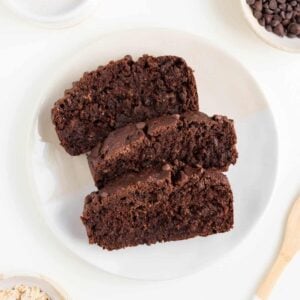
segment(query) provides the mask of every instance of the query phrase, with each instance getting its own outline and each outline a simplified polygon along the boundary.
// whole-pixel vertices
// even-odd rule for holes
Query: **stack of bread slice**
[[[61,144],[70,155],[86,154],[90,168],[97,190],[86,197],[81,218],[86,228],[89,242],[97,244],[105,249],[112,250],[142,244],[179,240],[229,231],[233,226],[233,196],[227,177],[222,173],[237,161],[236,136],[233,121],[222,115],[208,116],[199,110],[196,82],[191,69],[182,58],[174,56],[164,56],[156,57],[145,55],[134,61],[130,55],[101,67],[94,71],[87,73],[69,89],[65,91],[64,97],[56,101],[52,110],[52,119]]]

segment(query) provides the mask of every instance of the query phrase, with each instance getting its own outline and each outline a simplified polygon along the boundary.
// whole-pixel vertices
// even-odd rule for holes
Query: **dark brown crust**
[[[236,148],[236,136],[233,121],[224,116],[214,116],[210,119],[206,114],[199,112],[188,112],[181,115],[170,115],[164,116],[141,123],[128,125],[110,133],[103,143],[99,143],[91,152],[88,156],[89,165],[95,182],[98,188],[102,187],[108,182],[123,174],[131,172],[140,172],[145,169],[155,167],[160,167],[166,163],[180,166],[184,164],[188,164],[194,166],[199,164],[206,169],[213,169],[226,171],[230,164],[235,164],[238,155]]]
[[[129,55],[118,61],[113,61],[105,66],[100,66],[97,70],[84,74],[80,80],[74,83],[72,88],[65,91],[64,97],[55,102],[52,112],[52,120],[61,144],[70,155],[78,155],[90,151],[98,142],[103,140],[110,132],[131,122],[138,122],[165,114],[180,113],[191,110],[198,110],[198,99],[195,80],[192,71],[181,57],[169,56],[155,57],[144,55],[135,62]]]
[[[97,192],[92,193],[86,197],[82,219],[85,226],[90,243],[95,243],[105,249],[112,250],[136,245],[179,240],[200,236],[205,236],[216,233],[226,232],[233,227],[233,196],[226,176],[219,172],[187,167],[174,175],[171,170],[165,170],[151,169],[139,174],[127,175],[116,180]]]

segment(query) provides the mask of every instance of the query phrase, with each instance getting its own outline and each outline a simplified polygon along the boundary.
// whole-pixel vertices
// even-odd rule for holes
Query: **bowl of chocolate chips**
[[[257,35],[270,45],[280,49],[292,52],[300,52],[300,0],[241,0],[243,12],[251,27]]]

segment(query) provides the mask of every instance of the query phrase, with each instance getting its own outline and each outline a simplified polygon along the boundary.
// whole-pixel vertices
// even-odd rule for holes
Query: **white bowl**
[[[296,38],[280,37],[275,34],[271,32],[268,32],[264,27],[259,24],[257,19],[253,16],[252,11],[250,7],[247,3],[246,0],[240,0],[243,13],[253,31],[263,40],[270,45],[276,48],[287,51],[292,52],[300,52],[300,38]]]
[[[32,274],[27,274],[21,273],[19,274],[0,274],[0,290],[6,289],[10,289],[16,286],[20,285],[24,285],[32,287],[35,286],[39,288],[49,296],[53,300],[65,300],[69,299],[65,292],[55,283],[51,280],[42,275]]]
[[[38,23],[48,27],[66,27],[74,25],[79,23],[91,14],[95,8],[98,4],[98,0],[62,0],[58,1],[36,0],[3,0],[4,4],[15,13],[21,17],[26,19],[32,22]]]

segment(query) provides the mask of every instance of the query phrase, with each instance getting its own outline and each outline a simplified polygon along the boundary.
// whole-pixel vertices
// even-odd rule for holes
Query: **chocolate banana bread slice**
[[[195,80],[192,71],[181,57],[167,56],[154,57],[145,55],[134,61],[131,56],[126,56],[120,60],[111,62],[105,66],[100,66],[97,70],[84,74],[80,80],[73,83],[73,87],[65,91],[64,97],[56,101],[52,110],[52,120],[61,144],[70,155],[78,155],[90,151],[98,142],[103,140],[110,132],[131,122],[136,122],[166,114],[182,113],[189,110],[194,111],[198,110],[198,99]]]
[[[215,169],[223,171],[227,170],[230,164],[235,164],[238,155],[236,148],[236,136],[233,121],[224,116],[214,116],[210,118],[206,114],[199,112],[187,112],[180,115],[168,115],[135,124],[129,124],[110,133],[103,143],[99,143],[91,152],[88,156],[88,160],[92,175],[98,188],[102,187],[108,182],[123,174],[130,172],[139,172],[147,168],[155,166],[161,166],[166,163],[179,166],[183,164],[195,165],[199,164],[206,169]]]
[[[170,165],[165,165],[162,170],[158,169],[150,169],[138,174],[130,174],[116,180],[97,192],[92,193],[86,197],[83,211],[82,220],[85,225],[90,244],[94,243],[106,249],[110,250],[143,244],[153,244],[157,242],[162,242],[186,239],[198,236],[204,236],[229,231],[233,226],[233,197],[227,177],[218,171],[206,171],[200,168],[186,167],[175,175]]]

